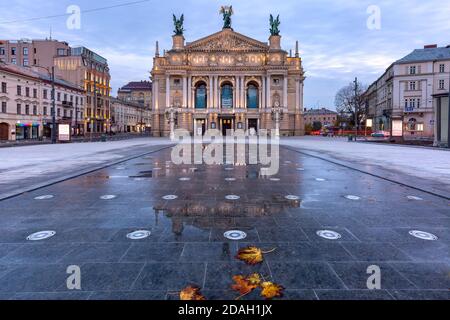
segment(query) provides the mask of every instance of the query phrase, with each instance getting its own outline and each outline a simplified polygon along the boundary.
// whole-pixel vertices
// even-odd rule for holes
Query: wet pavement
[[[259,165],[237,166],[175,165],[170,162],[170,149],[163,150],[0,202],[0,299],[177,299],[179,290],[191,284],[197,284],[208,299],[233,299],[239,295],[230,289],[232,275],[257,273],[285,287],[283,299],[450,299],[450,202],[446,199],[403,186],[335,164],[282,148],[280,154],[280,172],[272,178],[258,176]],[[235,258],[238,249],[250,245],[274,251],[264,256],[264,262],[255,266],[249,266]],[[71,265],[81,266],[81,290],[68,290],[66,268]],[[377,265],[381,270],[381,290],[367,290],[367,267]],[[36,241],[26,240],[29,235],[40,231],[56,231],[52,237]],[[244,231],[245,239],[231,240],[223,236],[228,230]],[[258,299],[259,295],[251,293],[243,299]]]

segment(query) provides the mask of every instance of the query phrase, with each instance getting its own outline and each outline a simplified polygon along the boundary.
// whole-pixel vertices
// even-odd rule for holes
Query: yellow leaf
[[[241,275],[237,275],[232,277],[235,282],[236,283],[232,285],[232,289],[237,291],[242,295],[248,294],[250,292],[254,289],[258,287],[259,284],[251,283],[248,278]]]
[[[189,286],[180,291],[180,300],[206,300],[206,299],[200,292],[200,288],[195,286]]]
[[[261,296],[262,296],[267,299],[271,299],[275,297],[280,297],[282,296],[282,292],[284,289],[283,287],[274,283],[270,282],[263,282],[261,285],[262,289]]]
[[[262,262],[263,260],[263,255],[261,249],[254,247],[250,246],[252,247],[248,247],[240,249],[236,257],[237,259],[241,260],[250,265],[255,265]]]

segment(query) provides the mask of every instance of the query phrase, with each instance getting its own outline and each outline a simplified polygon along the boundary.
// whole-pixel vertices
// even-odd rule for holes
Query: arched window
[[[206,85],[204,82],[200,82],[202,83],[197,84],[195,92],[195,108],[203,109],[206,108],[207,104],[207,94]]]
[[[258,108],[259,106],[259,96],[258,87],[254,84],[250,84],[248,85],[247,94],[247,108]]]
[[[224,84],[221,89],[221,107],[224,108],[233,108],[233,88],[231,84]]]

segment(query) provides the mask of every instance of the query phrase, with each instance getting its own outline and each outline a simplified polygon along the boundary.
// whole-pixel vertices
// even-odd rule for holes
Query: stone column
[[[165,106],[167,109],[170,105],[170,77],[168,74],[166,77],[166,99]]]
[[[245,81],[245,75],[242,80],[242,84],[241,97],[243,102],[242,105],[243,103],[243,108],[247,109],[247,102],[246,95],[247,87]]]
[[[182,82],[183,90],[183,99],[182,106],[184,109],[187,105],[187,80],[186,76],[183,76]]]
[[[160,136],[159,115],[159,80],[154,78],[153,85],[152,95],[153,99],[153,111],[152,128],[153,136]]]
[[[268,108],[272,107],[271,100],[271,79],[270,75],[267,75],[266,86],[267,84],[266,95],[266,105]]]
[[[242,77],[238,76],[235,78],[236,88],[236,108],[240,108],[241,106],[240,92],[241,82],[241,78]]]
[[[299,109],[300,97],[300,82],[299,80],[295,80],[295,91],[296,95],[295,104],[295,109],[297,110]]]
[[[215,84],[214,87],[215,87],[214,90],[215,108],[219,108],[219,102],[220,104],[218,97],[219,97],[218,92],[219,92],[218,83],[218,76],[216,75],[214,79]]]
[[[218,80],[217,91],[217,103],[218,101],[217,108],[220,109],[221,109],[221,94],[220,90],[221,90],[220,86],[220,82]]]
[[[262,78],[262,93],[261,106],[263,109],[266,108],[266,79],[263,75]]]
[[[206,107],[211,108],[213,105],[213,79],[211,75],[209,78],[209,87],[208,102],[208,106]]]
[[[191,87],[192,85],[192,81],[191,76],[188,76],[187,79],[187,108],[193,107],[192,106],[192,100],[191,102],[192,91]]]
[[[263,89],[259,88],[258,93],[258,108],[261,109],[262,107],[262,103],[263,95],[262,90]]]
[[[283,93],[283,107],[286,108],[288,103],[288,96],[287,98],[288,92],[288,80],[287,75],[284,76]]]

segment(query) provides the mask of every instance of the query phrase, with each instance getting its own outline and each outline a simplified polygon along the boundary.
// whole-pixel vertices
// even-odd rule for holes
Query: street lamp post
[[[279,132],[279,122],[283,115],[283,111],[282,107],[278,106],[274,106],[272,110],[272,120],[275,120],[275,136],[279,137],[280,133]]]
[[[52,89],[51,93],[52,99],[52,106],[51,110],[52,122],[51,139],[51,143],[54,144],[57,142],[56,133],[56,100],[55,94],[56,96],[55,89],[55,79],[54,66],[51,67],[51,69],[47,67],[38,65],[34,65],[34,67],[45,69],[48,73],[51,79],[51,83]]]

